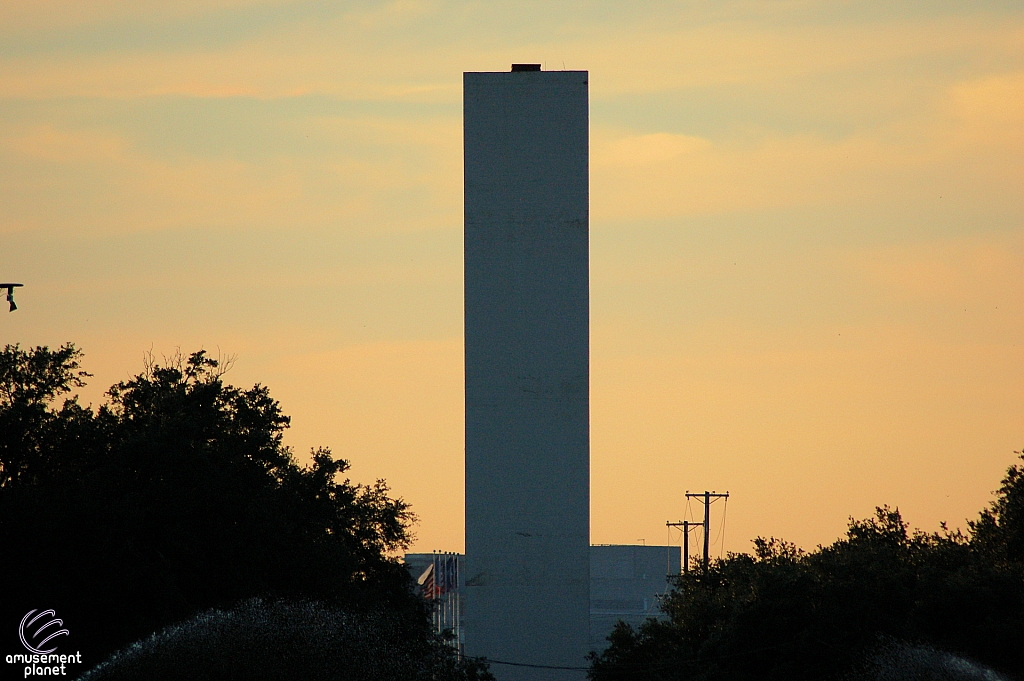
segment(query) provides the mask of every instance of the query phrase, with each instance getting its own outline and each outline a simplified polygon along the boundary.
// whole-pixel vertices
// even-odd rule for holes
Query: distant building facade
[[[679,546],[595,545],[590,547],[590,650],[601,651],[607,646],[607,638],[619,619],[637,628],[646,618],[664,618],[659,609],[661,599],[670,589],[669,579],[681,572],[681,550]]]

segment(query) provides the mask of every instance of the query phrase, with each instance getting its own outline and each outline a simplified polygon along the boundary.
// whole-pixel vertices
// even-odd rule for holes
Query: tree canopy
[[[706,573],[697,569],[679,577],[661,607],[667,618],[648,621],[635,630],[621,622],[610,636],[608,649],[592,658],[591,678],[595,681],[670,680],[791,681],[853,678],[872,655],[896,645],[918,646],[960,655],[1024,679],[1024,506],[1024,469],[1016,464],[1010,468],[992,504],[964,533],[943,528],[939,533],[909,532],[898,511],[881,506],[871,518],[850,521],[845,537],[809,553],[776,538],[757,538],[752,553],[733,553],[712,563]]]
[[[94,663],[119,648],[164,626],[211,608],[226,608],[251,597],[315,599],[350,611],[386,610],[426,624],[423,602],[411,591],[408,572],[392,554],[407,546],[414,517],[405,501],[391,495],[384,481],[362,486],[342,478],[350,465],[324,448],[313,451],[311,464],[301,466],[281,438],[290,421],[264,385],[241,390],[224,382],[224,365],[202,351],[146,364],[143,372],[110,388],[105,403],[94,409],[67,395],[89,376],[79,368],[82,353],[70,343],[56,350],[7,346],[0,355],[0,546],[4,547],[0,578],[6,587],[2,622],[17,622],[30,608],[55,607],[78,647]]]

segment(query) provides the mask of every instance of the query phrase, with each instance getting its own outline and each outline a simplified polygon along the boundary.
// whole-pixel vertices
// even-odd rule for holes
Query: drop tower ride
[[[524,666],[494,663],[491,669],[500,681],[583,678],[584,674],[550,667],[585,667],[589,633],[589,195],[588,73],[584,71],[542,71],[536,65],[514,65],[511,72],[464,73],[466,509],[466,654]]]

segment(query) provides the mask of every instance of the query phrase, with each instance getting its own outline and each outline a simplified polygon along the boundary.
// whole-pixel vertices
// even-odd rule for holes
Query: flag
[[[453,555],[448,557],[445,578],[445,586],[446,590],[451,591],[457,590],[458,584],[457,556]]]
[[[435,588],[434,564],[430,564],[417,580],[418,585],[424,598],[431,599],[434,597]]]
[[[438,569],[438,573],[435,578],[436,588],[435,592],[439,595],[447,593],[456,590],[458,586],[457,569],[457,556],[453,555],[440,556],[437,563]]]
[[[448,592],[448,575],[449,561],[447,557],[443,556],[437,556],[436,561],[438,572],[435,576],[435,594],[442,595]]]

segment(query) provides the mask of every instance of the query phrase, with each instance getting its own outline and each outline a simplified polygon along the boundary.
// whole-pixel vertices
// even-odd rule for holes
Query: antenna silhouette
[[[0,283],[0,289],[5,288],[7,289],[6,298],[10,306],[9,312],[12,312],[18,309],[14,299],[14,288],[24,286],[20,283]]]

